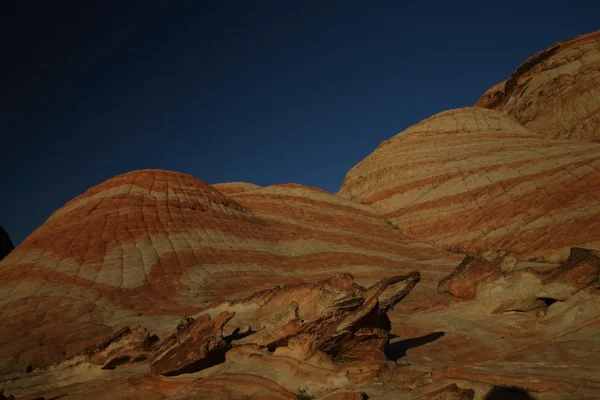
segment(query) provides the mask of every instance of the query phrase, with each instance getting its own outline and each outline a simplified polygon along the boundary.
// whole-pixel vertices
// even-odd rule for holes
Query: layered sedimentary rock
[[[261,187],[255,184],[243,182],[229,182],[225,183],[219,183],[212,186],[217,189],[222,193],[229,195],[243,192],[251,190],[260,189]]]
[[[507,80],[493,86],[477,101],[476,105],[503,111],[514,117],[527,128],[543,136],[561,139],[600,140],[600,30],[558,43],[532,56],[519,66]]]
[[[192,322],[163,341],[150,358],[152,372],[161,375],[176,375],[200,371],[225,362],[229,350],[239,347],[254,349],[266,349],[275,356],[292,359],[319,367],[331,366],[333,360],[340,362],[357,361],[378,363],[388,361],[383,349],[388,344],[391,327],[387,312],[411,292],[420,279],[418,271],[404,276],[393,277],[380,281],[367,289],[355,284],[352,275],[341,274],[327,280],[315,283],[290,285],[257,293],[245,299],[224,303],[204,311]],[[260,370],[255,370],[254,374],[261,375]]]
[[[391,322],[399,335],[411,334],[423,341],[430,336],[430,332],[446,332],[442,337],[426,340],[428,344],[410,349],[402,360],[413,365],[429,365],[437,369],[436,375],[455,380],[486,383],[494,386],[490,392],[490,398],[512,398],[559,399],[583,399],[596,397],[600,387],[600,375],[595,361],[600,354],[600,319],[597,306],[600,295],[600,258],[597,251],[586,249],[573,249],[567,261],[560,265],[502,262],[505,256],[468,258],[448,277],[440,282],[440,291],[449,291],[460,298],[450,307],[444,310],[417,314]],[[485,277],[481,271],[494,271]],[[471,386],[476,392],[480,393],[476,384]],[[526,391],[534,395],[527,398]]]
[[[420,279],[417,273],[384,279],[368,288],[357,286],[349,274],[341,274],[321,282],[295,284],[259,292],[244,299],[217,304],[186,320],[174,334],[156,343],[149,332],[140,326],[130,326],[98,342],[80,355],[55,366],[0,379],[0,383],[7,391],[24,399],[66,397],[73,399],[127,398],[128,393],[137,398],[154,399],[231,398],[310,399],[364,398],[379,399],[471,399],[494,395],[534,392],[536,399],[588,399],[600,390],[600,380],[596,364],[600,343],[596,340],[600,326],[597,310],[599,291],[591,281],[598,278],[600,259],[595,251],[575,248],[565,265],[535,272],[549,291],[569,286],[572,290],[541,313],[520,312],[509,314],[498,314],[481,307],[487,296],[459,301],[447,308],[426,310],[410,315],[390,311],[397,302],[402,302]],[[487,256],[482,259],[501,270],[508,279],[527,269],[506,260],[506,255]],[[477,286],[504,285],[499,279],[476,282],[466,279]],[[527,282],[520,280],[512,283],[523,293],[531,289]],[[440,283],[462,280],[466,274],[454,273]],[[393,336],[401,336],[398,340],[386,345]],[[511,293],[502,293],[502,300],[507,300]],[[469,270],[464,262],[458,269]],[[385,357],[378,357],[384,347]],[[405,353],[396,360],[399,351]]]
[[[14,248],[14,246],[8,234],[1,225],[0,227],[0,261],[8,255]]]
[[[349,172],[339,195],[296,184],[261,186],[240,182],[209,185],[188,175],[158,170],[135,171],[104,182],[66,204],[0,263],[0,389],[0,398],[137,399],[457,399],[529,398],[529,391],[537,400],[592,399],[600,393],[600,316],[599,144],[591,142],[597,136],[597,32],[564,42],[532,57],[506,81],[493,87],[474,107],[437,114],[387,141]]]
[[[570,247],[600,248],[600,202],[600,145],[595,143],[548,139],[529,130],[504,113],[482,108],[464,108],[440,113],[417,124],[381,144],[375,151],[348,172],[339,194],[346,199],[354,200],[378,209],[404,233],[411,237],[446,248],[470,252],[507,249],[520,258],[558,261],[566,259]]]
[[[554,268],[538,270],[532,267],[516,268],[517,264],[511,263],[503,265],[503,256],[495,259],[468,256],[453,273],[439,282],[438,293],[449,293],[461,299],[476,299],[482,310],[496,313],[514,311],[524,312],[534,310],[545,312],[549,306],[558,301],[565,301],[578,292],[592,286],[598,286],[600,282],[600,252],[592,250],[579,248],[573,248],[569,257],[563,264]]]
[[[424,289],[434,289],[438,280],[449,272],[460,258],[408,238],[392,227],[370,207],[350,202],[320,190],[297,185],[280,185],[237,192],[229,196],[191,176],[172,172],[148,170],[121,175],[92,188],[57,211],[0,264],[0,368],[4,370],[29,368],[55,363],[72,356],[122,327],[137,323],[162,337],[172,332],[180,319],[196,313],[213,303],[245,296],[274,285],[319,280],[336,273],[351,270],[359,283],[371,284],[380,279],[420,269],[424,270]]]
[[[29,381],[37,383],[41,390],[16,391],[25,398],[41,397],[102,398],[117,393],[121,396],[134,391],[140,398],[272,398],[293,399],[300,398],[357,399],[370,398],[366,393],[347,391],[376,378],[384,371],[389,375],[399,375],[396,366],[388,361],[383,349],[389,340],[391,325],[387,313],[413,290],[421,278],[417,271],[403,276],[388,277],[366,288],[357,285],[350,274],[340,274],[320,282],[294,284],[255,293],[247,298],[223,303],[206,309],[194,318],[188,318],[174,334],[155,345],[148,331],[138,325],[128,327],[90,347],[82,354],[52,368],[32,371]],[[424,398],[438,398],[443,393],[458,394],[464,392],[455,385],[432,393]],[[80,382],[72,383],[68,373],[76,369],[86,371],[88,375],[77,373]],[[9,389],[19,388],[19,379],[3,382]],[[399,394],[407,390],[391,385],[384,391]],[[90,367],[89,363],[103,365],[101,370]],[[416,391],[411,398],[419,398],[420,392]],[[371,393],[382,390],[369,387]],[[163,378],[159,375],[177,376],[172,378]],[[149,363],[151,374],[146,373]]]

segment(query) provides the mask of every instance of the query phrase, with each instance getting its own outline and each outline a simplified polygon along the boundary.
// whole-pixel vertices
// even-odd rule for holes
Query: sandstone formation
[[[476,102],[477,106],[500,110],[512,116],[528,129],[546,137],[558,139],[600,140],[600,30],[558,43],[532,56],[519,66],[507,80],[493,86]]]
[[[504,113],[482,108],[465,108],[440,113],[413,126],[383,143],[371,154],[348,172],[339,194],[344,198],[370,205],[379,210],[406,235],[451,250],[463,251],[471,254],[488,249],[496,250],[507,249],[520,259],[543,260],[558,262],[567,258],[570,247],[600,248],[600,202],[600,144],[585,142],[549,139],[532,132]]]
[[[526,61],[507,81],[492,87],[474,107],[447,111],[426,119],[385,142],[348,172],[338,195],[296,184],[262,186],[240,182],[209,185],[189,175],[159,170],[134,171],[102,182],[63,206],[0,262],[0,398],[39,399],[330,399],[489,400],[504,398],[548,400],[597,398],[600,391],[600,218],[600,157],[598,99],[598,32],[560,43]]]
[[[565,301],[578,292],[592,286],[600,287],[600,252],[587,249],[573,248],[569,257],[565,263],[553,268],[538,270],[532,267],[516,268],[516,264],[509,270],[501,268],[502,259],[490,260],[483,258],[467,257],[452,274],[440,281],[438,288],[439,293],[448,293],[463,299],[476,299],[486,310],[491,312],[526,311],[537,310],[545,312],[547,307],[558,301]]]
[[[228,349],[229,345],[223,336],[223,327],[235,314],[223,312],[213,320],[209,315],[205,315],[166,339],[152,355],[151,360],[151,371],[156,374],[173,375],[198,371],[223,362],[225,354]]]
[[[1,225],[0,227],[0,261],[8,255],[14,248],[13,244],[8,234]]]
[[[456,384],[452,384],[443,388],[427,394],[421,398],[424,400],[474,400],[475,392],[471,389],[466,389],[466,390],[459,388]]]
[[[150,354],[153,345],[158,341],[158,337],[149,333],[147,329],[139,325],[133,325],[124,327],[100,342],[86,349],[84,353],[85,357],[89,363],[94,364],[102,365],[102,369],[113,369],[117,366],[126,363],[146,360]]]
[[[261,188],[260,186],[251,183],[241,182],[229,182],[227,183],[223,183],[212,185],[222,193],[228,195],[240,193]]]
[[[0,264],[0,365],[0,369],[7,371],[56,363],[71,357],[125,326],[138,323],[162,338],[172,333],[181,318],[197,313],[211,304],[242,297],[281,284],[317,281],[336,273],[351,271],[360,284],[369,285],[384,278],[422,268],[425,303],[434,300],[437,281],[452,271],[460,257],[407,238],[370,207],[344,200],[320,190],[296,185],[279,185],[240,192],[229,196],[193,177],[173,172],[146,170],[121,175],[92,188],[57,211]],[[414,298],[414,304],[423,304],[424,298]]]
[[[342,360],[387,361],[384,351],[391,325],[386,313],[410,292],[421,278],[417,271],[407,275],[385,279],[366,290],[354,283],[353,276],[342,274],[325,281],[311,284],[298,284],[261,292],[243,300],[225,303],[205,311],[187,327],[173,334],[156,350],[151,358],[151,370],[156,374],[173,375],[202,370],[223,361],[228,349],[239,346],[251,346],[270,349],[276,355],[282,355],[304,361],[311,359],[325,359],[329,356],[338,361]]]

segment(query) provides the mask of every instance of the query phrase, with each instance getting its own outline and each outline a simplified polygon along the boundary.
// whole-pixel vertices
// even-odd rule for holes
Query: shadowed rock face
[[[600,30],[555,44],[546,50],[540,52],[529,58],[513,72],[509,79],[490,88],[477,102],[477,106],[494,109],[505,112],[515,118],[527,128],[543,136],[559,139],[570,139],[600,141]]]
[[[6,257],[14,248],[14,246],[8,234],[1,225],[0,227],[0,261]]]

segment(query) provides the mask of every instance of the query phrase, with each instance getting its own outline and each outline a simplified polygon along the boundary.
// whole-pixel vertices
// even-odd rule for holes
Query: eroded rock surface
[[[84,353],[89,363],[102,365],[102,369],[112,369],[121,364],[146,360],[153,346],[159,339],[156,335],[150,334],[147,329],[139,325],[125,326],[101,342],[86,349]]]
[[[349,171],[339,193],[342,197],[369,205],[379,210],[406,235],[451,250],[473,254],[487,250],[509,250],[519,258],[552,262],[565,261],[571,247],[600,248],[600,203],[596,200],[600,195],[600,145],[595,143],[549,139],[531,131],[506,114],[482,108],[465,108],[442,112],[415,125],[381,144],[376,150]]]
[[[420,279],[418,271],[408,275],[385,279],[366,290],[355,283],[352,275],[342,274],[325,281],[311,284],[297,284],[258,293],[244,300],[224,303],[204,312],[188,326],[180,330],[164,341],[151,357],[151,371],[157,374],[174,375],[199,371],[224,362],[226,352],[233,347],[248,346],[255,348],[265,348],[277,355],[295,358],[301,361],[332,358],[337,361],[387,361],[384,349],[389,340],[391,325],[386,313],[412,290]]]
[[[422,397],[423,400],[473,400],[475,395],[474,390],[470,389],[462,389],[455,384],[452,384],[445,387],[435,391],[427,394]]]
[[[239,182],[211,185],[184,174],[156,170],[136,171],[112,178],[68,202],[0,263],[0,388],[20,399],[291,399],[485,399],[516,393],[542,400],[593,399],[600,393],[599,243],[600,149],[597,139],[597,32],[564,42],[532,57],[505,82],[495,86],[475,107],[444,112],[419,123],[387,141],[349,172],[339,195],[292,183],[265,187]]]
[[[512,73],[509,79],[493,86],[476,102],[477,106],[500,110],[512,116],[529,129],[543,136],[559,139],[570,139],[600,141],[600,30],[555,44],[549,48],[538,53],[528,59]]]
[[[224,312],[212,319],[208,315],[204,315],[166,339],[152,355],[150,359],[151,364],[150,368],[153,373],[165,375],[174,375],[199,371],[224,361],[226,352],[229,348],[229,344],[224,340],[222,332],[224,326],[235,314]]]
[[[404,274],[423,266],[422,296],[406,303],[405,307],[435,302],[433,289],[440,279],[451,271],[460,257],[407,238],[370,207],[344,200],[321,190],[298,185],[275,185],[264,188],[239,184],[215,185],[233,194],[229,195],[191,176],[168,171],[144,170],[118,176],[90,189],[58,210],[0,263],[0,371],[14,371],[54,364],[74,356],[126,325],[138,324],[162,338],[169,336],[183,317],[194,315],[211,305],[248,296],[255,292],[290,283],[315,282],[350,269],[360,284],[369,285],[386,277]]]
[[[579,291],[591,286],[596,286],[600,288],[600,259],[598,251],[580,248],[573,248],[567,261],[561,265],[554,268],[539,271],[531,267],[508,270],[502,270],[501,266],[503,259],[488,260],[482,257],[467,257],[452,274],[440,281],[438,288],[438,293],[449,293],[456,297],[464,299],[476,299],[487,309],[493,312],[544,310],[549,306],[558,301],[564,301]]]

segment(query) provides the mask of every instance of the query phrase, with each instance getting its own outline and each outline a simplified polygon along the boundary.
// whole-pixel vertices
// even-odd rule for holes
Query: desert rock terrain
[[[600,32],[595,32],[559,43],[525,61],[508,79],[487,91],[474,107],[450,110],[431,117],[390,138],[348,172],[338,194],[296,184],[262,186],[241,182],[210,185],[192,176],[171,171],[139,170],[111,178],[69,201],[0,262],[0,399],[235,399],[493,399],[497,398],[590,399],[600,398],[600,160]]]

